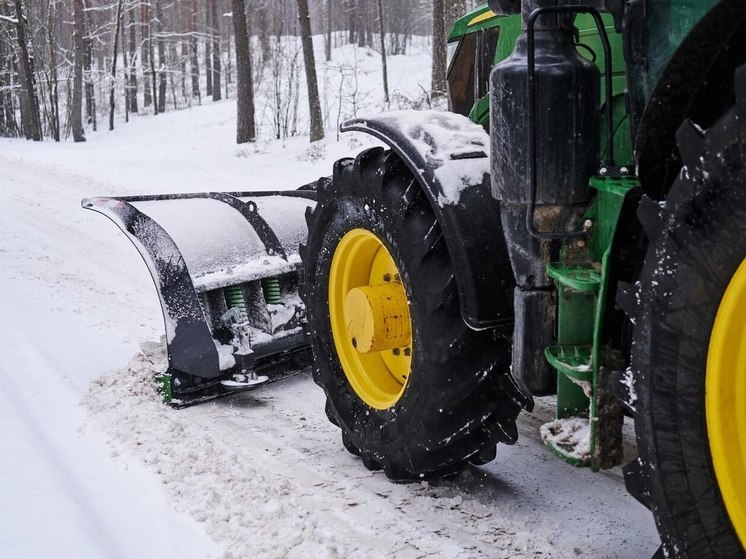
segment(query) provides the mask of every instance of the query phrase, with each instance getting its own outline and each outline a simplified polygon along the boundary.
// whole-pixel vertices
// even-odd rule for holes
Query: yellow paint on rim
[[[329,310],[332,333],[336,351],[344,372],[354,391],[366,404],[375,409],[388,409],[397,403],[404,392],[410,372],[412,359],[411,320],[406,293],[399,271],[389,251],[375,234],[365,229],[352,229],[340,240],[332,259],[329,281]],[[367,337],[359,351],[356,336]]]
[[[730,519],[742,545],[746,548],[746,461],[746,260],[744,260],[731,280],[719,306],[710,340],[706,374],[706,418],[711,455],[720,491]]]
[[[487,21],[496,17],[496,13],[489,9],[488,11],[480,15],[475,17],[471,20],[469,22],[467,26],[470,27],[482,22]]]
[[[347,330],[353,341],[353,345],[359,353],[378,352],[411,346],[411,325],[407,310],[408,306],[405,289],[400,281],[390,281],[380,284],[357,287],[350,290],[345,298],[343,311]]]

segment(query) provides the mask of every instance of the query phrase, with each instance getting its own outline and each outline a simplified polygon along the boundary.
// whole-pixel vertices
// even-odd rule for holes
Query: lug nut
[[[407,347],[407,348],[404,349],[404,355],[408,357],[411,356],[411,349]]]
[[[394,348],[392,351],[393,355],[398,356],[400,355],[400,349],[398,348]]]

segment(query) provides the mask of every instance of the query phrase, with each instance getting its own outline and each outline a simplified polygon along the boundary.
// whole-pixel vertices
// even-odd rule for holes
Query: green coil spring
[[[229,309],[235,307],[239,310],[243,317],[247,316],[246,302],[243,291],[240,285],[233,285],[225,288],[226,301]]]
[[[281,291],[279,279],[274,277],[270,277],[262,279],[262,285],[265,301],[269,304],[281,304]]]

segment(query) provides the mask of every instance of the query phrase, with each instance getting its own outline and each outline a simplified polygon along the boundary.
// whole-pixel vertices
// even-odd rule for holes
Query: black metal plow
[[[256,389],[273,376],[304,368],[310,363],[310,351],[305,343],[302,330],[305,319],[305,309],[297,292],[301,265],[298,246],[306,240],[305,212],[315,207],[316,193],[309,186],[295,191],[211,193],[89,198],[82,201],[82,207],[105,215],[119,227],[136,247],[148,267],[158,293],[164,318],[169,368],[161,377],[164,399],[178,408],[237,391]]]

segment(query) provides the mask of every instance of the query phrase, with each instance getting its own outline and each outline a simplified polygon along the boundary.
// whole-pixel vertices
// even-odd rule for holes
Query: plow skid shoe
[[[176,194],[172,195],[88,198],[82,201],[83,207],[105,215],[121,229],[138,250],[149,270],[157,290],[164,318],[169,369],[162,377],[165,400],[180,407],[240,390],[233,379],[245,374],[255,378],[257,369],[277,372],[284,368],[278,365],[290,361],[305,363],[306,350],[302,332],[306,312],[298,295],[300,266],[299,245],[306,240],[305,211],[315,206],[315,192],[311,190],[281,192]]]

